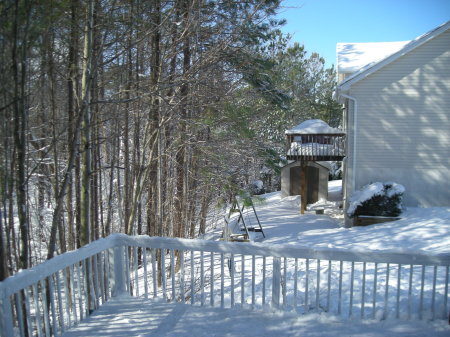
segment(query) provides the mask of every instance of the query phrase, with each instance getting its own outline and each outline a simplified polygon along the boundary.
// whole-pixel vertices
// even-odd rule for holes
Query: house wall
[[[345,188],[348,197],[356,189],[375,181],[394,181],[405,185],[404,204],[412,206],[450,206],[450,29],[435,38],[418,47],[360,81],[353,84],[347,95],[357,99],[356,146],[355,158],[353,158],[353,138],[355,134],[353,129],[354,107],[352,102],[346,117],[348,123],[348,157]],[[354,178],[352,175],[352,159],[356,159]],[[354,179],[355,186],[351,186]]]

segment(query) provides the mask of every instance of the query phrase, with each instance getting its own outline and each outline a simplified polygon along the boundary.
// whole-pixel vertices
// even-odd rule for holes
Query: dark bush
[[[404,188],[402,185],[394,183],[383,183],[382,188],[377,190],[374,186],[378,187],[382,183],[376,183],[365,186],[362,190],[355,193],[354,197],[352,196],[348,214],[351,217],[362,215],[375,216],[382,216],[395,217],[400,215],[402,211],[402,207],[401,205]],[[371,189],[376,191],[368,198],[364,200],[370,193],[366,193]]]

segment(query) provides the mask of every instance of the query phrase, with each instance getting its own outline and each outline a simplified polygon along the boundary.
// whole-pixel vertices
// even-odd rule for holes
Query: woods
[[[308,54],[301,45],[293,45],[279,30],[282,23],[275,16],[281,5],[279,0],[249,0],[227,1],[199,0],[127,0],[111,1],[89,0],[40,1],[30,0],[4,0],[0,6],[0,183],[1,212],[0,221],[0,281],[15,272],[114,232],[190,238],[203,234],[218,204],[256,179],[265,180],[267,190],[277,190],[277,171],[282,163],[284,130],[308,118],[322,118],[334,127],[340,124],[340,108],[331,98],[335,83],[335,69],[325,69],[323,60],[316,53]]]

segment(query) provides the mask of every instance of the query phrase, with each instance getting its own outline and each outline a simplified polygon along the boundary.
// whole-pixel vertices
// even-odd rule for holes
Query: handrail
[[[97,240],[75,250],[66,252],[42,263],[28,269],[22,270],[0,282],[0,292],[3,292],[7,295],[12,294],[41,280],[44,279],[60,270],[77,263],[103,251],[117,246],[117,237],[114,235]]]
[[[115,234],[114,238],[119,244],[136,247],[159,248],[186,250],[192,250],[208,252],[243,254],[247,255],[268,256],[292,258],[304,258],[330,260],[337,261],[386,263],[401,264],[428,265],[445,266],[450,265],[450,253],[444,254],[436,254],[398,251],[382,251],[335,248],[308,248],[290,245],[255,243],[247,243],[244,245],[238,242],[228,242],[193,239],[169,238],[142,236],[136,236],[132,237],[124,234]]]

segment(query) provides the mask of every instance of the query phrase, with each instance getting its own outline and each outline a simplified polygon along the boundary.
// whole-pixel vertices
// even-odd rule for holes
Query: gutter
[[[357,117],[357,113],[358,107],[356,98],[353,97],[342,93],[338,90],[337,95],[338,97],[342,97],[353,101],[354,102],[353,121],[353,141],[352,162],[352,187],[354,191],[355,189],[355,172],[356,160],[355,162],[356,154],[356,133]]]

